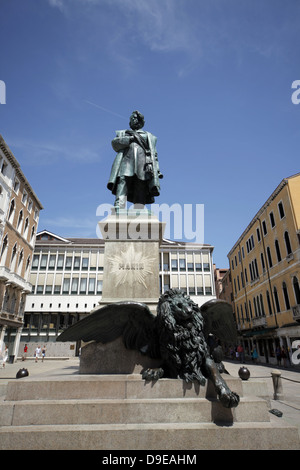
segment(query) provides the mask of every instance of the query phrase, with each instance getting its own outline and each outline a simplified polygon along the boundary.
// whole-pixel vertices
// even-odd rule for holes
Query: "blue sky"
[[[283,178],[299,172],[300,106],[292,103],[292,82],[300,79],[300,2],[296,0],[11,0],[0,0],[1,27],[0,32],[0,79],[6,83],[6,105],[0,105],[0,132],[14,153],[44,207],[40,217],[39,230],[47,229],[62,236],[96,237],[96,211],[99,204],[115,202],[106,186],[115,153],[110,145],[116,129],[127,129],[130,113],[137,108],[145,115],[146,128],[158,137],[157,146],[161,170],[164,174],[157,203],[205,204],[204,241],[215,246],[214,261],[218,267],[228,267],[227,254],[248,223]]]

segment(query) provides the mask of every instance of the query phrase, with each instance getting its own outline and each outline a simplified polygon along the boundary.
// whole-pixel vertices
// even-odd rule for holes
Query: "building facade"
[[[235,315],[240,338],[246,351],[250,352],[255,345],[260,359],[260,361],[277,364],[276,351],[283,348],[287,354],[287,361],[292,364],[293,342],[300,339],[300,205],[300,173],[282,181],[251,221],[228,254],[231,273]]]
[[[56,342],[57,336],[66,328],[87,315],[97,306],[102,297],[104,250],[104,239],[64,238],[44,230],[37,235],[30,277],[32,288],[31,294],[27,296],[24,319],[24,327],[22,331],[20,353],[24,343],[28,344],[29,354],[33,353],[37,344],[46,347],[48,356],[71,356],[77,354],[73,344],[69,344]],[[160,247],[160,291],[164,292],[170,288],[179,288],[188,294],[196,302],[200,305],[209,300],[215,298],[212,257],[213,247],[209,245],[201,245],[163,240]]]
[[[22,171],[18,162],[5,142],[2,136],[0,136],[0,165],[1,169],[0,180],[0,238],[1,242],[0,261],[0,349],[4,349],[4,344],[9,344],[9,355],[16,357],[19,346],[23,321],[26,295],[31,292],[31,286],[29,281],[30,271],[40,211],[43,207]]]

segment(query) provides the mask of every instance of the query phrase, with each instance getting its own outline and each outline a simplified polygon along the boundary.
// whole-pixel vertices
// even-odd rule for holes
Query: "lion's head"
[[[160,296],[158,304],[158,314],[160,310],[163,303],[167,302],[171,312],[173,316],[177,323],[185,322],[189,320],[194,320],[195,316],[201,316],[199,306],[194,302],[190,298],[187,294],[178,289],[171,289],[166,292]]]

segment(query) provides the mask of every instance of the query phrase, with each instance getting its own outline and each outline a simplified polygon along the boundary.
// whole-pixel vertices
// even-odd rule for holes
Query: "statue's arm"
[[[133,137],[131,136],[120,136],[122,137],[117,137],[112,140],[112,146],[115,151],[118,152],[128,147],[133,141]]]

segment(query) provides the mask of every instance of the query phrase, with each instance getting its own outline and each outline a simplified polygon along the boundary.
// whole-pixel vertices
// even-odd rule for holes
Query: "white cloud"
[[[62,159],[72,161],[88,163],[88,162],[100,161],[100,155],[94,150],[87,147],[81,147],[77,145],[57,144],[46,142],[33,142],[20,140],[16,140],[11,143],[11,148],[21,149],[26,164],[31,164],[45,166],[55,164]]]

